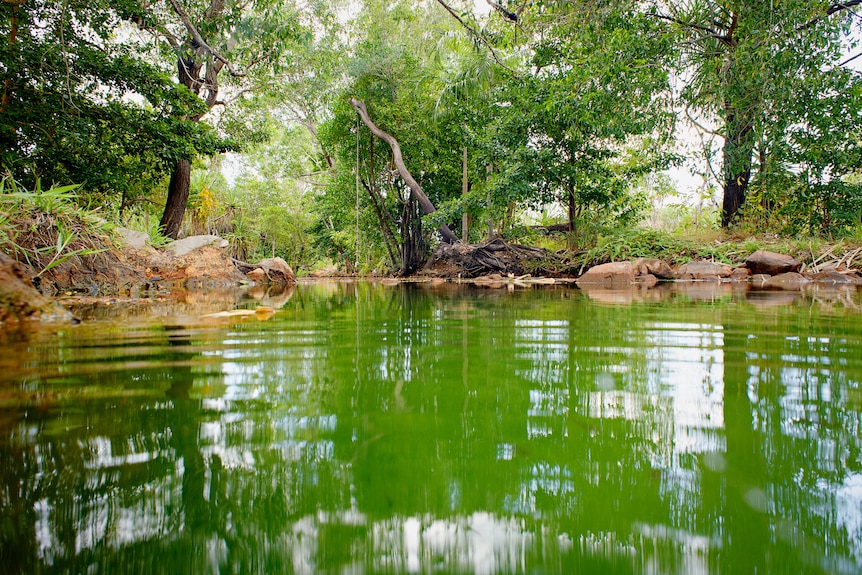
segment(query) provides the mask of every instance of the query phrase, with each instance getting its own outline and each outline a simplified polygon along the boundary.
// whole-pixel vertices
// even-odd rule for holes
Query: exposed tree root
[[[513,274],[517,276],[526,274],[541,275],[556,275],[565,272],[569,266],[556,254],[544,249],[508,243],[498,237],[488,242],[480,244],[441,244],[421,273],[438,277],[452,277],[473,278],[493,274]]]

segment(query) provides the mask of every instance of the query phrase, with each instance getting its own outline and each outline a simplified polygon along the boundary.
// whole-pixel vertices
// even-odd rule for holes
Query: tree
[[[370,258],[376,263],[387,259],[389,267],[409,274],[424,262],[431,239],[424,229],[418,196],[411,192],[408,180],[397,173],[393,150],[375,138],[348,102],[351,97],[366,103],[368,116],[374,125],[397,141],[406,168],[434,207],[460,194],[462,174],[461,158],[462,128],[447,114],[435,114],[434,88],[439,39],[453,30],[453,23],[449,18],[429,9],[429,3],[379,1],[367,3],[351,25],[355,41],[349,49],[348,78],[331,110],[332,115],[319,129],[325,150],[331,151],[334,168],[331,180],[319,198],[320,212],[327,215],[319,231],[322,242],[328,245],[332,256],[352,263]]]
[[[142,3],[136,18],[140,26],[167,42],[176,60],[177,81],[202,100],[205,106],[204,111],[194,114],[181,116],[184,121],[199,122],[207,111],[226,104],[220,94],[224,69],[235,82],[234,90],[241,95],[254,90],[257,78],[251,68],[268,69],[278,66],[285,48],[295,39],[297,27],[296,10],[285,0],[254,0],[250,2],[222,0],[202,0],[184,3],[177,0],[169,0],[165,9],[149,8],[147,3]],[[160,225],[168,237],[177,238],[188,201],[192,156],[178,155],[171,174],[165,208]]]
[[[9,40],[0,42],[3,82],[3,91],[0,103],[0,164],[26,186],[39,179],[80,183],[98,204],[125,208],[156,184],[177,157],[188,157],[196,153],[210,154],[226,146],[210,126],[190,123],[187,119],[203,113],[205,107],[187,89],[178,87],[158,65],[143,56],[141,44],[124,22],[135,3],[121,0],[101,0],[94,2],[29,0],[25,2],[0,2],[0,35]]]
[[[833,129],[823,124],[824,117],[805,113],[825,108],[838,89],[847,96],[853,96],[858,78],[852,79],[836,63],[851,23],[851,8],[862,3],[856,0],[843,2],[801,0],[777,3],[768,1],[738,2],[723,0],[691,0],[684,2],[652,2],[651,14],[668,24],[682,48],[682,75],[690,79],[682,93],[683,102],[699,116],[716,117],[724,140],[720,175],[724,188],[722,224],[726,228],[737,219],[745,202],[755,166],[765,179],[776,171],[769,169],[798,157],[803,141],[798,138],[800,127],[828,134]],[[841,115],[828,117],[837,126],[849,117],[858,124],[862,102],[855,98]],[[831,176],[836,177],[847,168],[840,169]]]
[[[567,207],[570,229],[576,232],[576,224],[584,210],[597,209],[618,215],[627,211],[629,182],[641,174],[662,167],[669,159],[664,146],[672,124],[666,107],[668,45],[636,2],[532,2],[522,4],[517,11],[503,7],[504,26],[512,26],[510,13],[517,16],[518,28],[508,41],[513,51],[529,54],[528,66],[521,66],[499,86],[489,110],[492,120],[480,136],[484,163],[493,168],[494,176],[487,181],[488,191],[496,202],[536,206],[557,201]],[[472,35],[481,34],[472,26],[466,26]]]

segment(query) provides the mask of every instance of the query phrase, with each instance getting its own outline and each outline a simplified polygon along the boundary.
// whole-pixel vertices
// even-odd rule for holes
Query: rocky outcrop
[[[594,266],[575,281],[584,289],[618,289],[632,285],[642,288],[651,288],[660,284],[660,280],[675,279],[683,285],[687,282],[725,282],[735,290],[743,283],[757,289],[799,291],[809,284],[830,287],[862,286],[862,277],[855,271],[845,268],[831,268],[815,273],[800,274],[797,270],[802,266],[794,258],[780,254],[761,250],[751,255],[742,266],[737,267],[710,261],[695,261],[685,264],[674,270],[667,262],[652,258],[641,258],[631,262],[616,262]]]
[[[584,274],[577,279],[578,286],[587,286],[609,288],[620,288],[630,286],[634,280],[635,276],[634,266],[631,262],[625,261],[623,262],[614,262],[598,265],[591,268]]]
[[[41,320],[68,321],[72,319],[71,314],[64,308],[35,289],[29,279],[24,267],[6,254],[0,253],[0,324],[34,319]]]
[[[746,260],[744,266],[750,270],[752,274],[764,274],[774,276],[790,272],[797,272],[800,268],[800,263],[793,258],[789,256],[768,251],[758,250],[749,256]]]

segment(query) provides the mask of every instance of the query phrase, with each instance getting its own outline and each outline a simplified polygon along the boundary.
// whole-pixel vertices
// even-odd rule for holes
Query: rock
[[[715,281],[715,277],[713,281],[691,282],[677,282],[673,284],[673,292],[692,301],[708,301],[713,302],[726,297],[732,297],[733,293],[733,283]]]
[[[634,268],[631,262],[614,262],[603,264],[590,268],[587,272],[577,279],[577,285],[598,286],[609,288],[629,287],[634,281]]]
[[[833,270],[828,270],[815,274],[811,280],[819,284],[830,285],[862,285],[862,280],[853,274],[843,273]]]
[[[772,276],[765,274],[755,274],[750,277],[750,282],[754,285],[760,287],[764,286],[766,283]]]
[[[764,287],[780,289],[792,291],[800,290],[805,285],[811,282],[799,273],[793,272],[787,272],[770,277],[764,284]]]
[[[117,227],[116,229],[117,233],[125,243],[128,246],[138,250],[145,249],[148,245],[150,238],[148,234],[144,232],[135,231],[124,227]]]
[[[800,267],[800,263],[790,256],[762,250],[758,250],[748,257],[744,265],[754,274],[765,274],[773,276],[790,272],[797,272]]]
[[[280,257],[263,259],[255,265],[257,269],[262,269],[265,273],[267,281],[274,284],[291,285],[296,284],[296,276],[288,264]]]
[[[655,275],[651,274],[646,274],[644,275],[640,275],[635,278],[635,283],[641,286],[646,287],[653,287],[657,285],[658,279]]]
[[[213,235],[201,235],[199,236],[192,236],[179,240],[174,241],[167,245],[165,249],[175,257],[180,257],[200,248],[210,246],[214,246],[218,248],[225,248],[229,246],[229,242],[221,237]]]
[[[739,267],[734,269],[730,276],[731,280],[736,281],[745,281],[749,280],[752,275],[752,271],[745,267]]]
[[[583,290],[589,299],[597,303],[613,305],[627,305],[633,303],[635,296],[635,291],[629,287],[624,289],[609,289],[587,284]]]
[[[72,319],[70,312],[35,289],[27,277],[24,267],[4,253],[0,253],[0,323],[35,319],[54,321],[68,321]]]
[[[254,268],[246,274],[246,277],[258,283],[262,283],[266,282],[268,278],[266,272],[261,268]]]
[[[758,308],[767,308],[783,306],[794,304],[800,296],[800,294],[787,291],[769,291],[757,290],[746,293],[746,298],[749,303]]]
[[[721,278],[727,278],[731,276],[733,272],[733,268],[727,265],[706,261],[694,261],[683,265],[679,270],[679,278],[693,280],[710,280],[715,281]]]
[[[641,276],[650,275],[663,279],[671,279],[675,277],[675,273],[669,264],[662,260],[655,258],[639,258],[634,262],[633,266],[636,274]]]

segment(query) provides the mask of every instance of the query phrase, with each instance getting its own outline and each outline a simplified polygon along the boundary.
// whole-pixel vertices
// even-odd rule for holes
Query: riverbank
[[[557,250],[509,243],[500,238],[478,244],[440,245],[423,270],[409,281],[441,283],[470,283],[489,289],[516,289],[555,284],[575,284],[582,290],[624,290],[633,285],[644,291],[667,282],[720,282],[762,290],[800,291],[813,286],[852,289],[862,286],[862,246],[848,241],[805,240],[782,238],[717,238],[707,241],[677,237],[650,229],[603,239],[593,249],[582,251]],[[34,320],[74,321],[65,307],[86,300],[89,305],[161,297],[175,290],[214,290],[232,286],[291,285],[297,279],[285,261],[275,258],[252,264],[231,259],[229,242],[217,236],[195,236],[153,248],[146,234],[115,227],[111,235],[88,237],[89,253],[80,253],[37,271],[38,267],[5,255],[0,262],[0,323]],[[397,283],[407,278],[376,277],[379,281]],[[332,268],[326,275],[339,275]]]

